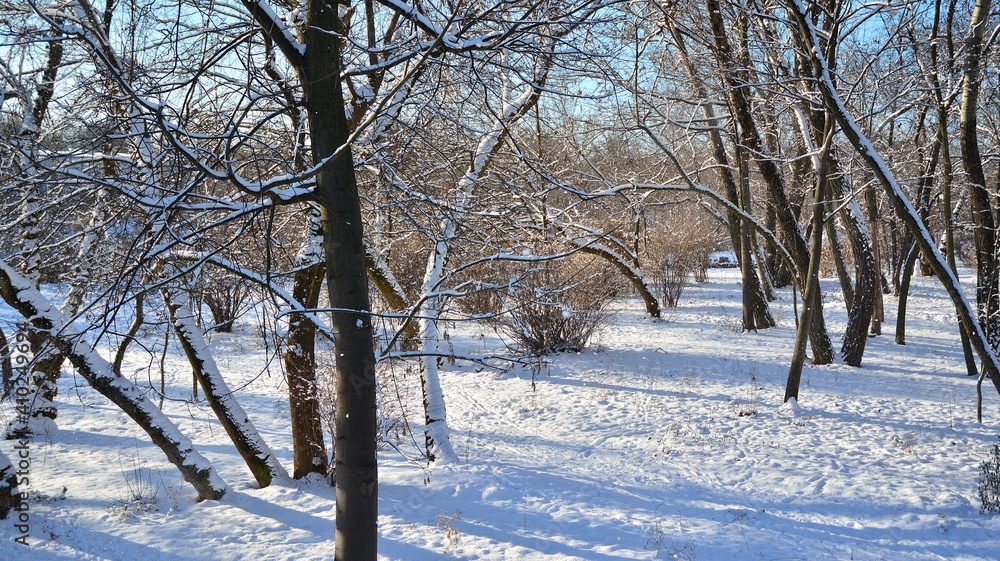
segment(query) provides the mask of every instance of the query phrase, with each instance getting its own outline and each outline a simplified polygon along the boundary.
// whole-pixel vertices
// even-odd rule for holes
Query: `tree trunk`
[[[673,37],[682,62],[691,80],[705,118],[714,158],[718,166],[718,172],[729,201],[742,208],[745,212],[750,213],[749,180],[746,170],[746,160],[738,153],[740,176],[740,188],[733,176],[720,130],[722,124],[715,114],[714,107],[709,101],[709,96],[686,49],[683,35],[673,22],[673,18],[667,17],[665,21]],[[727,219],[731,244],[738,257],[742,280],[743,304],[743,330],[747,331],[773,327],[775,323],[769,309],[766,296],[763,292],[754,259],[750,237],[752,230],[735,210],[727,210]]]
[[[14,374],[11,356],[11,349],[5,334],[0,327],[0,372],[2,372],[2,392],[0,392],[0,401],[6,398],[13,390],[14,378]]]
[[[840,212],[852,249],[855,261],[856,279],[854,304],[849,312],[841,353],[846,364],[860,367],[868,337],[869,322],[873,320],[878,294],[877,270],[873,248],[873,241],[868,237],[861,211],[857,204],[852,202]],[[840,197],[849,196],[849,188],[844,184],[845,180],[839,176],[832,182],[840,187]]]
[[[723,69],[723,74],[729,88],[730,106],[739,125],[740,141],[752,153],[756,155],[757,166],[767,186],[769,195],[785,245],[795,261],[796,273],[801,281],[809,267],[810,249],[800,231],[788,200],[782,174],[774,159],[770,157],[762,141],[753,117],[748,97],[749,82],[738,65],[732,48],[729,43],[718,0],[706,0],[706,6],[714,37],[715,52]],[[814,355],[813,362],[817,364],[829,364],[833,358],[832,344],[827,333],[823,316],[821,296],[818,291],[814,301],[803,301],[816,306],[810,317],[809,333]]]
[[[871,316],[871,333],[875,335],[881,335],[881,324],[884,320],[883,291],[882,285],[883,281],[881,270],[881,252],[878,234],[878,214],[875,186],[869,185],[865,189],[865,195],[868,219],[870,250],[874,259],[871,264],[873,268],[873,280],[874,310]]]
[[[200,329],[196,324],[194,315],[191,311],[186,293],[172,288],[165,288],[163,294],[174,331],[203,390],[207,401],[260,486],[265,488],[277,477],[288,477],[286,473],[228,387],[207,347]]]
[[[0,450],[0,520],[5,520],[12,510],[19,508],[20,504],[20,495],[17,483],[18,480],[15,467],[4,453]]]
[[[375,561],[377,556],[378,476],[376,443],[377,419],[374,343],[363,233],[363,222],[351,148],[347,143],[349,134],[341,76],[341,42],[346,34],[338,13],[339,4],[325,0],[307,0],[305,28],[306,48],[300,69],[309,123],[314,164],[333,158],[317,174],[315,193],[321,206],[331,318],[336,356],[336,443],[335,448],[336,524],[334,557],[336,561]]]
[[[315,348],[316,326],[305,314],[291,313],[288,318],[289,333],[283,358],[288,384],[293,452],[293,477],[299,479],[311,473],[327,474],[328,463],[318,396]],[[306,309],[311,310],[317,308],[325,272],[325,267],[322,252],[322,229],[319,213],[310,209],[306,227],[308,231],[297,259],[297,266],[292,289],[292,297]]]
[[[905,345],[905,337],[906,311],[911,280],[915,267],[920,252],[916,243],[912,243],[911,247],[906,257],[902,268],[898,300],[895,339],[896,344]]]
[[[792,283],[792,272],[785,262],[780,258],[780,254],[776,245],[772,240],[765,240],[765,263],[768,269],[768,273],[775,288],[782,288],[787,286]],[[766,205],[765,218],[765,227],[770,231],[777,232],[777,214],[772,203],[768,202]]]
[[[641,271],[628,263],[625,259],[611,248],[604,244],[593,244],[581,245],[577,244],[581,252],[596,256],[604,259],[618,270],[632,285],[639,294],[643,300],[647,315],[653,318],[659,318],[661,314],[658,301],[652,290],[648,285]]]
[[[943,167],[942,208],[945,248],[945,255],[949,266],[956,276],[958,275],[957,263],[955,255],[953,206],[952,200],[953,182],[953,164],[950,148],[950,137],[947,123],[948,117],[937,73],[937,43],[932,36],[931,45],[932,64],[934,68],[932,74],[932,86],[934,90],[938,112],[938,138],[936,144],[940,146],[940,153]],[[960,326],[960,335],[968,376],[977,376],[978,371],[968,332]],[[937,22],[940,0],[936,5],[934,32],[936,38]]]
[[[758,276],[751,227],[741,215],[736,214],[738,236],[737,245],[739,249],[742,284],[743,308],[743,330],[747,331],[774,327],[776,323],[769,309],[767,297],[762,286],[767,280]],[[742,147],[738,146],[736,150],[739,174],[739,196],[732,202],[740,207],[745,215],[751,214],[750,177],[748,159]],[[730,221],[735,213],[730,211]],[[728,162],[719,162],[724,167]]]
[[[812,324],[811,315],[820,311],[815,305],[818,300],[819,292],[819,266],[822,255],[822,240],[825,191],[824,186],[828,183],[825,171],[826,159],[824,153],[818,174],[815,189],[814,204],[812,222],[812,239],[810,249],[810,261],[807,270],[807,281],[803,301],[803,308],[798,326],[793,354],[786,385],[784,403],[794,398],[797,402],[805,356],[806,339],[809,328]]]
[[[904,222],[941,281],[956,307],[962,325],[972,335],[971,342],[982,362],[985,373],[1000,394],[1000,365],[983,329],[978,325],[975,312],[969,305],[962,291],[958,279],[936,247],[932,238],[882,158],[878,155],[870,141],[861,131],[848,112],[834,86],[820,48],[816,32],[803,7],[797,0],[787,0],[786,5],[791,16],[799,28],[799,34],[813,62],[818,85],[828,108],[840,125],[841,129],[882,185],[900,220]]]
[[[402,312],[411,306],[399,283],[388,266],[371,248],[366,245],[366,262],[369,278],[379,292],[385,302],[391,310]],[[415,350],[417,346],[417,340],[419,336],[419,330],[417,322],[409,321],[402,327],[403,331],[400,338],[400,345],[403,350]],[[383,352],[388,353],[392,350],[386,348]]]
[[[74,330],[58,310],[33,287],[32,283],[19,275],[0,259],[0,298],[31,322],[33,329],[47,334],[63,355],[69,359],[80,375],[96,390],[118,406],[136,422],[179,470],[183,478],[196,489],[200,500],[221,498],[226,490],[225,484],[205,458],[195,451],[190,440],[181,434],[172,421],[147,399],[145,393],[129,380],[116,374],[111,364],[91,349],[80,333]]]
[[[826,154],[823,162],[818,154],[812,157],[816,175],[828,183],[826,188],[830,195],[839,199],[851,199],[838,214],[851,245],[855,266],[855,286],[845,291],[845,302],[849,300],[847,325],[841,350],[841,354],[847,365],[860,366],[867,342],[869,322],[873,320],[878,294],[876,256],[873,250],[874,243],[868,235],[869,231],[859,206],[852,198],[852,191],[841,168],[839,159],[833,154]],[[815,153],[825,131],[834,125],[825,114],[810,107],[799,114],[803,142],[810,153]],[[831,238],[836,238],[837,232],[830,221],[827,225]],[[799,67],[808,66],[808,61],[801,61]]]
[[[849,314],[853,307],[855,294],[853,284],[844,255],[843,249],[839,237],[839,232],[837,231],[835,221],[830,220],[826,222],[825,227],[826,234],[829,241],[836,271],[844,298],[846,308]]]
[[[997,254],[997,234],[991,195],[986,188],[986,182],[977,134],[977,117],[981,72],[982,44],[991,4],[990,0],[977,0],[973,11],[969,34],[966,40],[966,56],[960,124],[962,162],[968,178],[972,216],[975,227],[975,242],[977,254],[977,300],[979,321],[993,349],[1000,349],[1000,291],[1000,265]]]

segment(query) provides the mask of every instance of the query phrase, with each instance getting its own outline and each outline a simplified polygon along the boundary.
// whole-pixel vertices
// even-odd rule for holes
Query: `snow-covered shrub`
[[[991,449],[986,460],[980,463],[980,469],[979,494],[981,502],[981,512],[1000,512],[1000,444],[994,444]]]
[[[612,271],[592,258],[580,257],[549,264],[527,275],[501,296],[505,310],[494,319],[497,330],[512,339],[520,350],[530,357],[561,352],[582,350],[594,332],[608,318],[607,305],[620,291]]]

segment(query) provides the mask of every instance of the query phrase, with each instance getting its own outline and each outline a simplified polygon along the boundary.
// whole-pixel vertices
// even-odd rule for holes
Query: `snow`
[[[407,379],[412,391],[404,392],[416,431],[380,451],[380,557],[386,560],[629,559],[990,560],[1000,548],[1000,517],[980,514],[976,487],[980,464],[1000,433],[1000,399],[986,393],[985,424],[975,423],[975,379],[965,376],[953,306],[935,278],[914,277],[905,347],[893,344],[895,299],[887,294],[885,334],[870,340],[862,369],[839,364],[804,368],[799,404],[781,404],[794,335],[790,288],[771,306],[780,326],[755,333],[738,333],[740,292],[736,269],[711,269],[709,283],[687,287],[679,308],[665,310],[662,322],[645,319],[637,297],[614,303],[615,317],[583,353],[549,356],[533,377],[530,365],[505,372],[476,371],[477,365],[443,364],[440,373],[457,461],[428,469],[419,459],[421,410],[417,373]],[[323,480],[285,481],[260,490],[205,403],[189,403],[191,375],[181,350],[172,344],[166,357],[168,394],[164,412],[231,485],[221,501],[195,502],[195,493],[133,422],[67,370],[60,383],[59,430],[31,444],[30,548],[17,545],[12,521],[0,521],[0,557],[12,560],[250,559],[281,560],[331,559],[333,548],[334,491]],[[245,409],[282,464],[292,464],[286,389],[279,372],[265,370],[267,355],[249,326],[240,334],[213,334],[208,348]],[[500,353],[503,344],[477,323],[457,324],[447,327],[457,354]],[[847,315],[833,279],[824,280],[827,322],[834,337],[843,332]],[[147,474],[158,491],[156,504],[146,509],[127,501],[138,474]],[[147,385],[148,357],[134,344],[122,371]],[[0,450],[10,458],[16,442],[1,441]],[[4,326],[16,315],[0,306]],[[4,402],[0,412],[5,421],[13,410]],[[968,287],[975,273],[960,270]]]

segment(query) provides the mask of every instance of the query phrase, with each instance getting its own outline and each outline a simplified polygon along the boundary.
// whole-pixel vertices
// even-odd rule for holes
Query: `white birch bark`
[[[463,217],[473,200],[476,188],[492,157],[501,145],[508,129],[537,102],[551,64],[551,58],[546,58],[536,69],[534,82],[512,100],[510,84],[506,83],[503,108],[495,118],[491,127],[481,138],[474,152],[470,165],[456,187],[458,194],[456,203],[443,217],[434,247],[429,255],[422,286],[422,299],[427,300],[419,321],[419,338],[424,354],[421,375],[425,412],[425,439],[429,458],[433,461],[446,462],[455,460],[456,456],[450,443],[445,404],[439,376],[438,361],[443,354],[438,324],[445,307],[446,298],[439,294],[446,275],[451,248],[459,231]]]

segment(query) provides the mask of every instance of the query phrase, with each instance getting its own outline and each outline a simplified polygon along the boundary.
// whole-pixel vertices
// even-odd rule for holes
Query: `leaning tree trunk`
[[[824,213],[824,187],[827,183],[826,162],[821,160],[816,181],[812,222],[812,230],[813,234],[810,249],[810,260],[807,269],[807,280],[802,312],[797,331],[793,355],[786,384],[784,399],[785,403],[791,399],[798,400],[798,395],[806,351],[806,339],[812,315],[820,311],[814,306],[819,292],[819,266],[822,255],[822,244]],[[825,153],[820,159],[826,160]]]
[[[164,288],[163,295],[174,330],[210,406],[260,486],[265,488],[276,478],[288,477],[286,472],[237,401],[225,381],[206,345],[202,333],[189,306],[187,294],[177,289]]]
[[[653,318],[659,318],[661,313],[657,299],[641,271],[630,263],[610,246],[606,244],[600,244],[595,241],[589,242],[570,238],[570,242],[577,246],[581,252],[599,257],[605,260],[617,269],[632,285],[634,289],[638,292],[644,303],[647,315]]]
[[[73,365],[78,373],[96,390],[118,406],[136,422],[179,470],[183,478],[196,489],[200,500],[221,498],[227,487],[207,460],[194,449],[190,440],[181,434],[174,423],[146,398],[146,393],[129,380],[114,371],[112,365],[93,350],[80,333],[76,332],[61,313],[27,280],[19,275],[0,259],[0,298],[31,322],[33,329],[48,334],[50,340]]]

